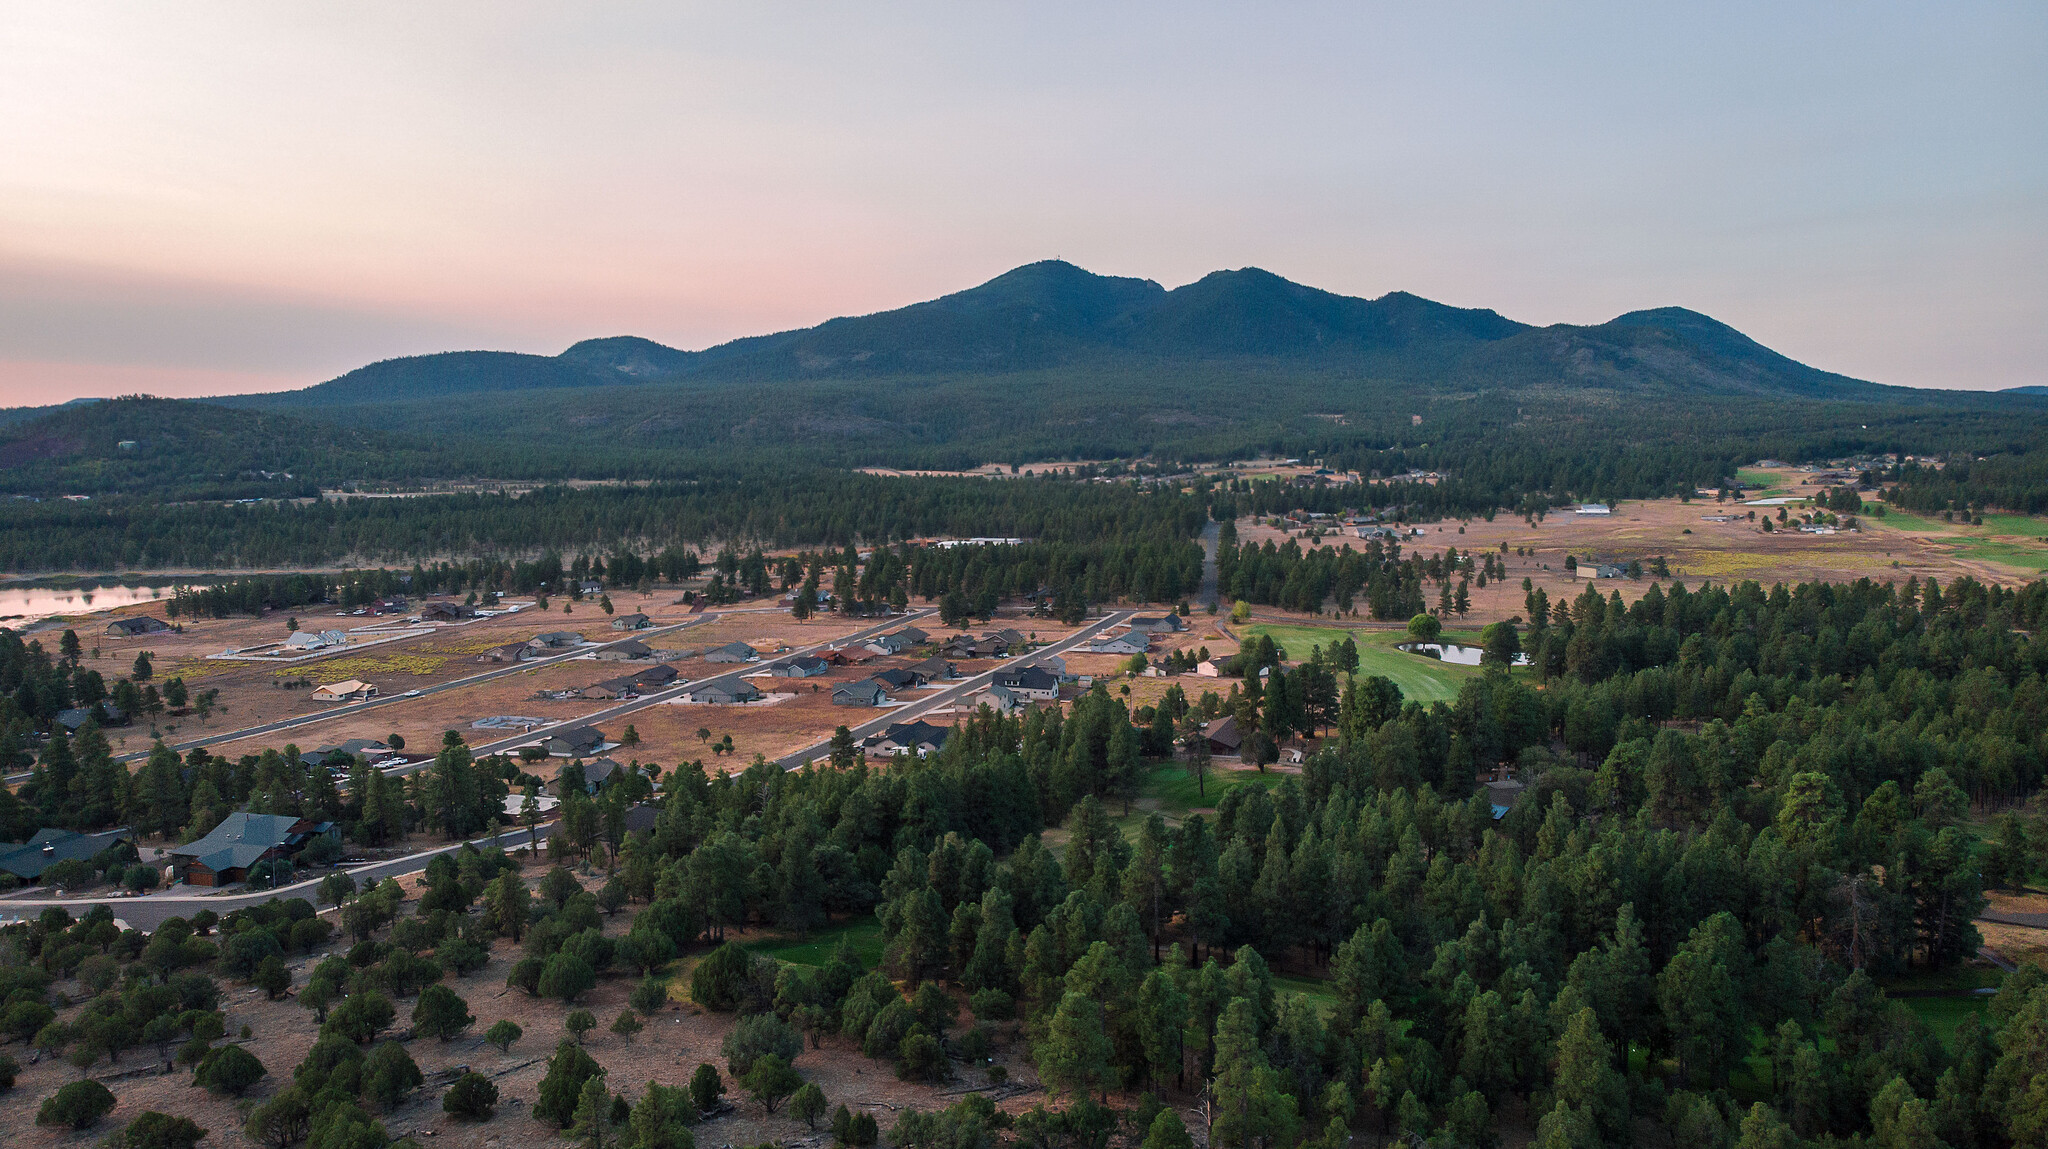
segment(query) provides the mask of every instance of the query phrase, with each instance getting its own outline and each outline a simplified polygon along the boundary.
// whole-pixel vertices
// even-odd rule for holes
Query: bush
[[[20,1069],[19,1063],[12,1055],[0,1054],[0,1092],[10,1091],[14,1086]]]
[[[470,1071],[453,1083],[444,1096],[442,1106],[445,1112],[458,1118],[470,1120],[489,1120],[494,1114],[499,1095],[496,1086],[482,1074]]]
[[[786,1059],[770,1052],[755,1059],[750,1071],[743,1077],[742,1084],[763,1106],[766,1113],[773,1114],[780,1103],[803,1086],[803,1079],[789,1064]]]
[[[485,966],[489,958],[488,951],[478,943],[467,939],[457,938],[445,942],[435,949],[435,959],[441,964],[455,971],[458,976],[463,977]]]
[[[564,1024],[578,1044],[582,1043],[587,1032],[596,1027],[597,1019],[591,1011],[584,1009],[579,1009],[570,1012],[565,1019]]]
[[[786,1064],[796,1058],[802,1051],[802,1038],[772,1012],[743,1017],[724,1040],[722,1050],[727,1059],[729,1070],[735,1079],[745,1079],[760,1057],[775,1055]]]
[[[522,1027],[509,1020],[501,1020],[493,1024],[484,1034],[485,1042],[497,1046],[503,1052],[508,1052],[510,1045],[516,1043],[523,1035]]]
[[[642,980],[635,988],[629,998],[629,1005],[643,1013],[652,1013],[664,1007],[668,1002],[668,983],[663,979],[650,975]]]
[[[708,1112],[716,1106],[719,1098],[725,1091],[725,1087],[715,1067],[707,1063],[700,1063],[688,1084],[692,1102],[700,1112]]]
[[[814,1081],[803,1085],[790,1100],[791,1115],[800,1120],[804,1121],[807,1127],[815,1131],[819,1120],[825,1114],[827,1107],[827,1100],[821,1088]]]
[[[698,964],[692,975],[691,998],[707,1009],[726,1011],[734,1010],[745,997],[754,966],[754,957],[736,942],[728,941]]]
[[[238,1045],[227,1045],[212,1050],[197,1065],[193,1082],[217,1094],[239,1096],[267,1074],[267,1070],[255,1056]]]
[[[121,1142],[125,1149],[191,1149],[209,1132],[188,1118],[154,1111],[145,1111],[130,1122],[121,1135]]]
[[[570,1041],[562,1041],[549,1061],[547,1071],[539,1087],[539,1096],[533,1111],[536,1118],[549,1121],[559,1128],[565,1128],[573,1121],[577,1104],[585,1081],[602,1073],[601,1067],[581,1047]]]
[[[906,1035],[900,1044],[896,1068],[898,1076],[903,1080],[932,1083],[946,1080],[950,1076],[951,1066],[942,1046],[936,1038],[920,1028]]]
[[[556,998],[567,1004],[572,1003],[597,985],[596,971],[587,961],[566,950],[549,959],[539,978],[537,989],[540,996]]]
[[[322,1027],[321,1033],[342,1036],[359,1044],[367,1044],[392,1023],[396,1015],[395,1008],[389,999],[375,990],[365,990],[350,995],[330,1012],[327,1022]]]
[[[395,1108],[411,1091],[424,1084],[424,1076],[402,1045],[395,1041],[387,1041],[376,1048],[365,1062],[362,1077],[364,1094],[384,1110]]]
[[[256,1110],[243,1130],[247,1138],[276,1149],[284,1149],[304,1139],[309,1128],[311,1113],[306,1097],[299,1087],[295,1085],[285,1089]]]
[[[1014,1017],[1015,1011],[1014,999],[1001,989],[985,988],[974,993],[970,999],[970,1009],[977,1019],[984,1022],[1008,1020]]]
[[[89,1080],[68,1083],[41,1103],[35,1123],[42,1126],[68,1126],[76,1130],[87,1129],[98,1123],[117,1104],[114,1095],[101,1083]]]
[[[97,874],[89,862],[76,858],[59,861],[46,868],[41,875],[42,884],[62,890],[78,890],[96,884]]]
[[[433,1037],[445,1042],[475,1023],[465,1001],[446,986],[435,984],[423,990],[412,1014],[413,1030],[417,1036]]]
[[[619,1035],[629,1041],[637,1034],[644,1029],[644,1025],[629,1008],[619,1013],[610,1028],[612,1033]]]

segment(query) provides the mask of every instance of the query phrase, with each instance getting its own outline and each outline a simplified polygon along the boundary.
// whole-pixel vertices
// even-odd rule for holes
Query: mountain
[[[1061,260],[1021,266],[974,288],[898,309],[686,351],[630,336],[585,340],[554,357],[473,350],[387,360],[306,389],[226,402],[273,407],[384,405],[483,392],[570,391],[641,384],[693,383],[711,387],[810,380],[993,376],[1058,369],[1082,370],[1097,380],[1171,364],[1258,364],[1267,369],[1312,368],[1445,391],[1528,388],[1913,401],[1913,393],[1821,371],[1778,354],[1712,318],[1677,307],[1631,312],[1601,325],[1531,327],[1489,310],[1452,307],[1400,291],[1369,300],[1322,291],[1255,268],[1216,272],[1171,291],[1150,280],[1096,275]]]
[[[2048,395],[2048,385],[2025,385],[2002,389],[1999,393],[2004,394],[2035,395]]]

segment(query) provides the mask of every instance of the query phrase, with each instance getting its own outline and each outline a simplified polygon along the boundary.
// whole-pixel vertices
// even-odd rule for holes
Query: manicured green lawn
[[[1945,1047],[1954,1050],[1956,1031],[1966,1017],[1975,1016],[1982,1020],[1986,1017],[1990,1000],[1989,995],[1974,995],[1962,997],[1925,997],[1899,999],[1932,1028]]]
[[[1141,788],[1141,797],[1156,800],[1160,812],[1173,821],[1184,818],[1190,810],[1215,807],[1228,790],[1244,785],[1262,785],[1271,788],[1278,785],[1283,775],[1276,772],[1262,773],[1254,768],[1212,768],[1200,785],[1194,775],[1180,763],[1162,763],[1152,768]],[[1141,814],[1136,821],[1144,821]]]
[[[769,937],[746,943],[745,949],[785,962],[821,968],[827,963],[843,937],[847,939],[865,967],[872,969],[880,964],[883,950],[879,922],[870,914],[817,930],[801,941],[786,937]]]
[[[1398,650],[1395,645],[1408,639],[1401,631],[1356,630],[1340,627],[1258,624],[1245,628],[1245,636],[1268,635],[1287,652],[1290,661],[1305,660],[1314,646],[1334,644],[1349,632],[1359,647],[1360,674],[1385,676],[1401,689],[1404,699],[1425,703],[1455,700],[1465,680],[1481,677],[1483,672],[1477,667],[1460,666]],[[1444,630],[1443,641],[1477,645],[1478,632]]]

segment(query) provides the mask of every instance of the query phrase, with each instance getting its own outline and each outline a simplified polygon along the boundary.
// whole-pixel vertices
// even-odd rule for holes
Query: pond
[[[167,601],[175,588],[171,586],[153,586],[72,584],[55,586],[15,584],[0,586],[0,624],[32,622],[53,616],[101,611],[142,603]]]
[[[1481,647],[1439,642],[1407,642],[1396,645],[1403,651],[1459,665],[1476,666],[1481,664],[1483,651]],[[1514,665],[1521,666],[1530,665],[1528,654],[1518,654],[1514,660]]]

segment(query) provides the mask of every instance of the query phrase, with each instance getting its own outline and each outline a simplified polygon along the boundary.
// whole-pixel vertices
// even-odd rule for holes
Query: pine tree
[[[1052,1018],[1045,1041],[1038,1051],[1038,1066],[1041,1076],[1055,1089],[1087,1095],[1093,1090],[1106,1094],[1115,1082],[1111,1065],[1112,1047],[1103,1027],[1103,1013],[1100,1003],[1080,993],[1068,992],[1062,999]]]

